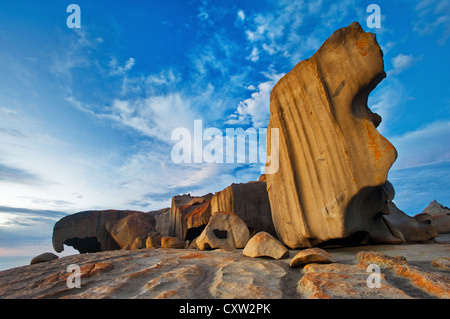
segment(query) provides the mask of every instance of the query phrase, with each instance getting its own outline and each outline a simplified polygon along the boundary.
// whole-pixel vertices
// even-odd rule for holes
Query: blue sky
[[[387,77],[370,96],[369,107],[384,118],[378,130],[391,141],[400,154],[389,175],[397,193],[395,200],[399,208],[411,215],[420,213],[433,199],[450,206],[450,88],[449,84],[450,0],[344,1],[271,0],[247,1],[48,1],[0,0],[0,255],[30,252],[50,247],[52,226],[63,214],[92,209],[133,209],[147,211],[169,206],[171,197],[184,192],[199,195],[219,191],[234,182],[245,182],[259,178],[259,165],[225,164],[175,164],[171,159],[171,132],[178,127],[193,128],[194,120],[202,119],[204,127],[216,127],[222,130],[229,127],[264,128],[268,123],[270,91],[275,83],[297,63],[311,56],[333,31],[357,21],[368,31],[375,32],[383,50]],[[368,29],[366,7],[372,3],[380,5],[382,17],[380,29]],[[81,7],[81,29],[68,29],[66,7],[73,2]]]

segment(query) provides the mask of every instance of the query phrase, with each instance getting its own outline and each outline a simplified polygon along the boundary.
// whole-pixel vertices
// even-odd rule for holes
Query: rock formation
[[[155,220],[156,222],[155,229],[160,235],[164,236],[168,236],[169,234],[170,216],[170,212],[171,208],[169,207],[170,208],[166,208],[154,211],[148,212]]]
[[[430,221],[432,226],[434,227],[439,234],[443,234],[450,233],[450,209],[440,204],[435,200],[430,203],[424,210],[421,214],[416,215],[415,218],[419,220],[424,219]]]
[[[418,242],[427,241],[436,237],[440,235],[436,230],[431,224],[430,217],[429,215],[424,214],[419,218],[409,216],[399,209],[396,206],[393,202],[389,202],[387,206],[388,213],[382,217],[387,220],[390,224],[396,227],[400,232],[405,241],[410,242]]]
[[[239,251],[202,251],[187,249],[151,249],[106,251],[97,253],[67,256],[52,261],[0,271],[0,299],[38,298],[53,299],[59,298],[68,299],[92,298],[99,299],[127,299],[140,298],[163,299],[180,298],[197,299],[210,298],[249,299],[310,298],[449,298],[450,279],[444,256],[448,256],[448,245],[434,244],[416,245],[378,245],[327,249],[337,261],[332,264],[310,264],[301,269],[289,267],[289,259],[248,258]],[[381,268],[381,287],[376,289],[367,287],[366,283],[369,274],[366,269],[367,264],[378,263]],[[81,272],[81,289],[67,288],[66,279],[73,273],[67,272],[67,267],[72,264],[79,264]],[[170,317],[179,317],[179,308],[169,309],[164,314]],[[399,255],[405,256],[408,262],[403,258],[389,257]],[[383,254],[372,252],[374,250],[383,251]],[[357,254],[362,250],[367,250],[362,254]]]
[[[58,256],[52,253],[48,252],[47,252],[45,253],[44,253],[34,257],[30,262],[30,265],[46,262],[60,258]]]
[[[117,221],[133,213],[138,213],[145,214],[145,213],[133,211],[108,210],[102,211],[85,211],[66,216],[56,223],[53,230],[53,246],[56,252],[62,252],[64,249],[64,245],[72,246],[81,253],[105,251],[110,250],[120,249],[120,247],[105,228],[105,226],[108,222]],[[144,215],[149,219],[150,223],[156,223],[151,215]]]
[[[276,236],[276,233],[273,224],[269,199],[268,199],[266,183],[261,181],[253,182],[237,184],[233,184],[221,191],[216,193],[211,200],[211,210],[212,214],[221,211],[228,211],[232,212],[241,218],[248,226],[252,235],[261,231],[265,231]]]
[[[160,238],[161,244],[161,248],[170,248],[181,249],[185,248],[186,244],[186,242],[180,238],[176,237],[166,236],[164,236]]]
[[[192,240],[199,235],[207,224],[211,215],[211,209],[210,204],[213,194],[208,194],[204,196],[196,197],[189,195],[180,195],[172,197],[172,202],[169,220],[169,229],[168,234],[169,236],[178,237],[188,240]]]
[[[231,212],[218,212],[213,214],[204,230],[196,240],[196,245],[200,250],[221,248],[229,250],[239,248],[244,248],[250,238],[248,227],[238,216]]]
[[[261,231],[253,236],[247,243],[243,251],[244,255],[252,258],[259,257],[269,257],[275,259],[280,259],[285,258],[289,256],[289,252],[287,248],[280,242],[274,237],[267,232]]]
[[[294,256],[290,263],[290,267],[300,267],[312,263],[328,264],[333,262],[333,257],[328,253],[324,250],[316,247],[316,248],[305,249],[301,251]]]
[[[393,190],[390,184],[386,185],[388,171],[397,157],[396,149],[376,129],[382,118],[371,112],[367,105],[368,95],[385,76],[382,52],[374,34],[364,32],[360,25],[355,22],[348,27],[338,30],[332,34],[312,57],[299,63],[274,86],[270,99],[270,116],[267,134],[267,154],[273,157],[271,146],[271,129],[279,129],[279,170],[273,174],[266,174],[267,186],[275,228],[279,238],[291,248],[308,247],[344,239],[348,242],[357,243],[366,240],[377,242],[398,243],[402,240],[395,236],[396,231],[381,217],[387,202],[393,198]]]
[[[120,247],[122,248],[128,245],[132,245],[136,239],[141,238],[144,242],[143,247],[145,247],[145,240],[148,234],[155,227],[148,221],[147,215],[140,213],[134,213],[127,216],[117,221],[108,222],[105,226],[106,229]],[[140,245],[138,243],[136,247]]]

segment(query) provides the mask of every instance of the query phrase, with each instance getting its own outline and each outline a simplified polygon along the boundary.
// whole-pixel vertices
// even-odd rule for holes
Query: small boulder
[[[150,231],[148,236],[146,240],[146,248],[154,248],[161,247],[161,235],[156,231]]]
[[[250,257],[270,257],[274,259],[280,259],[285,258],[289,256],[289,252],[287,248],[279,241],[275,237],[264,231],[261,231],[253,236],[248,242],[243,251],[243,255]]]
[[[146,239],[148,238],[142,237],[137,237],[134,242],[131,244],[130,248],[131,250],[140,249],[146,248]]]
[[[185,248],[186,244],[186,242],[180,238],[176,237],[167,236],[163,236],[162,238],[161,236],[161,248],[170,248],[181,249]]]
[[[36,256],[31,260],[30,265],[46,262],[60,258],[58,256],[52,253],[48,252]]]
[[[328,253],[324,250],[319,248],[312,248],[310,249],[305,249],[301,251],[292,259],[290,263],[290,267],[294,268],[295,267],[300,267],[312,263],[317,263],[326,264],[333,263],[333,257]]]
[[[244,221],[232,212],[217,212],[211,216],[209,222],[203,231],[197,239],[196,242],[197,247],[202,250],[220,248],[229,250],[239,248],[244,248],[250,238],[249,230]]]
[[[135,213],[127,216],[117,221],[110,222],[105,225],[106,229],[121,248],[127,245],[132,245],[136,238],[143,237],[147,237],[149,231],[153,230],[153,226],[145,216],[141,213]]]

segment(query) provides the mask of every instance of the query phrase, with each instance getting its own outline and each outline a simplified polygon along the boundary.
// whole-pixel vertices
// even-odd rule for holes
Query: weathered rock
[[[30,265],[46,262],[60,258],[58,256],[52,253],[48,252],[47,252],[45,253],[44,253],[34,257],[30,262]]]
[[[441,244],[450,244],[450,233],[444,233],[446,234],[441,234],[437,237],[435,238],[435,242]]]
[[[237,184],[233,184],[221,191],[216,193],[211,200],[211,210],[212,214],[222,211],[228,211],[232,212],[241,218],[246,223],[250,230],[251,235],[261,231],[265,231],[275,236],[276,234],[273,224],[269,199],[267,193],[266,183],[261,181],[253,182]]]
[[[399,276],[409,279],[413,285],[429,294],[439,298],[443,298],[447,299],[450,298],[450,278],[444,274],[433,273],[408,264],[407,259],[401,256],[391,257],[379,252],[359,252],[356,257],[360,266],[366,267],[370,264],[376,264],[380,267],[388,269],[395,272]]]
[[[296,254],[290,263],[290,267],[300,267],[312,263],[328,264],[333,262],[333,257],[328,253],[324,250],[319,248],[311,248],[309,249],[305,249]]]
[[[169,218],[169,236],[179,237],[187,240],[191,240],[198,236],[207,224],[211,215],[211,208],[210,203],[213,195],[209,194],[199,197],[194,197],[189,194],[187,195],[180,195],[172,197],[172,203]]]
[[[176,237],[167,236],[163,236],[162,238],[161,236],[161,248],[169,248],[182,249],[186,247],[186,242],[180,238]]]
[[[204,299],[217,298],[241,299],[246,298],[254,299],[267,298],[275,299],[284,298],[388,298],[396,295],[400,298],[414,297],[430,299],[437,297],[417,287],[399,273],[390,270],[381,264],[381,287],[369,289],[365,284],[369,275],[365,265],[355,264],[355,254],[361,250],[378,250],[384,253],[405,255],[410,264],[420,265],[420,269],[428,273],[449,278],[449,273],[443,269],[432,266],[431,261],[437,257],[447,256],[450,245],[432,244],[407,244],[405,245],[383,245],[333,248],[329,249],[337,263],[329,264],[310,264],[301,270],[289,267],[289,259],[278,260],[261,258],[247,258],[240,250],[228,251],[221,250],[205,251],[182,249],[170,249],[120,250],[99,252],[94,254],[79,254],[61,257],[50,262],[21,267],[0,271],[0,299],[67,298],[99,299],[172,298]],[[81,289],[69,289],[65,282],[71,273],[66,271],[70,264],[78,264],[81,269]],[[384,285],[389,285],[403,292],[396,291]],[[301,280],[304,286],[298,287]],[[444,279],[442,285],[448,285]]]
[[[425,219],[425,214],[422,214],[422,219],[415,218],[409,216],[399,209],[396,206],[393,202],[389,202],[387,206],[388,213],[382,217],[387,220],[392,225],[399,230],[406,242],[418,242],[427,241],[440,235],[436,230],[431,224],[429,214],[427,219]]]
[[[285,258],[289,256],[289,252],[287,248],[273,236],[266,232],[262,231],[254,235],[247,243],[243,251],[243,255],[250,257],[270,257],[274,259],[281,259]]]
[[[266,172],[267,186],[275,228],[279,239],[292,248],[311,247],[327,241],[345,239],[356,244],[366,238],[374,242],[398,243],[402,241],[392,234],[389,226],[381,216],[388,200],[392,199],[391,185],[386,185],[388,171],[398,155],[392,144],[381,135],[376,128],[380,121],[380,117],[371,112],[367,105],[368,95],[385,76],[382,52],[374,34],[364,32],[360,25],[354,21],[350,26],[334,32],[311,58],[299,63],[274,86],[270,100],[270,116],[267,134],[267,154],[273,159],[267,164],[279,169],[275,172]],[[279,142],[273,145],[279,148],[279,160],[276,166],[276,148],[272,150],[272,129],[278,129]]]
[[[229,249],[244,248],[250,238],[249,230],[245,222],[232,212],[218,212],[212,215],[206,227],[197,239],[196,242],[197,247],[202,250],[209,249],[217,249],[215,248]]]
[[[148,236],[146,240],[146,248],[154,248],[161,247],[161,235],[156,231],[150,231]]]
[[[424,210],[422,213],[415,216],[416,219],[421,220],[421,219],[430,220],[431,224],[436,230],[439,234],[450,233],[450,209],[440,204],[435,200],[430,203]]]
[[[436,257],[432,262],[432,266],[438,268],[448,271],[450,271],[450,257]]]
[[[281,265],[270,263],[268,261],[260,260],[257,262],[237,262],[231,258],[227,260],[222,260],[223,264],[219,266],[211,283],[208,290],[213,298],[240,299],[259,299],[263,298],[278,299],[283,298],[282,283],[282,278],[287,274]]]
[[[168,236],[169,234],[170,222],[170,212],[171,208],[169,207],[170,208],[165,208],[160,210],[148,212],[148,214],[152,215],[154,218],[156,223],[155,226],[155,230],[160,234],[163,236]]]
[[[146,242],[147,238],[143,237],[137,237],[130,246],[130,249],[141,249],[146,248]]]
[[[144,214],[140,213],[133,213],[135,214],[130,214],[124,218],[117,221],[113,221],[106,224],[105,227],[110,234],[117,243],[121,248],[128,245],[133,245],[134,241],[138,238],[146,238],[149,232],[153,230],[153,226],[148,220]]]
[[[298,283],[297,290],[303,297],[311,299],[329,299],[340,298],[348,299],[352,298],[361,299],[407,299],[411,297],[401,290],[393,286],[387,282],[385,276],[381,273],[380,280],[380,288],[369,288],[367,284],[367,278],[370,274],[364,269],[355,265],[339,264],[315,264],[307,264],[304,269],[306,273]]]
[[[120,247],[105,228],[105,225],[110,222],[117,221],[131,214],[138,213],[143,214],[148,218],[150,223],[154,223],[154,219],[150,216],[142,212],[113,210],[107,210],[103,211],[86,211],[66,216],[56,223],[53,230],[53,246],[56,252],[62,252],[64,249],[64,245],[72,246],[81,253],[105,251],[110,250],[120,249]]]

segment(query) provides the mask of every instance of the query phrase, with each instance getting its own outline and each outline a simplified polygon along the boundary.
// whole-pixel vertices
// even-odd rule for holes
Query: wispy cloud
[[[25,169],[23,169],[6,164],[0,163],[0,183],[7,183],[30,184],[41,184],[42,182],[41,178],[35,174]]]
[[[397,149],[399,154],[397,161],[394,164],[393,169],[401,169],[413,167],[448,161],[450,161],[450,145],[448,142],[450,135],[450,121],[438,121],[427,125],[414,131],[409,132],[399,136],[390,138],[390,140]]]
[[[406,55],[401,53],[391,59],[391,61],[393,69],[387,72],[388,75],[396,75],[409,68],[412,67],[415,62],[422,59],[422,56],[416,57],[412,55]]]
[[[258,84],[257,88],[251,85],[250,90],[254,91],[249,98],[242,100],[237,107],[237,110],[229,116],[229,119],[224,123],[232,125],[251,125],[256,128],[265,127],[267,126],[270,112],[270,94],[273,87],[284,74],[265,74],[269,80]]]
[[[450,36],[450,0],[422,0],[414,7],[418,17],[414,23],[414,30],[423,36],[435,33],[440,33],[440,39],[438,40],[439,44],[444,45]]]
[[[127,72],[131,70],[135,64],[135,59],[131,57],[125,62],[124,66],[119,65],[116,58],[114,58],[110,61],[109,66],[110,70],[109,74],[112,75],[123,75]]]

